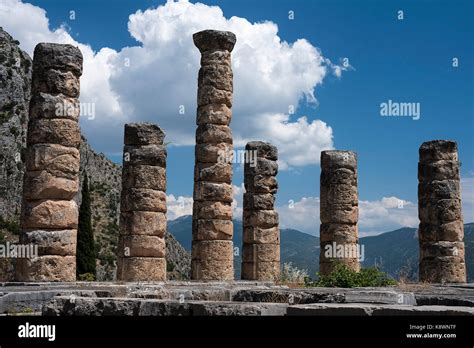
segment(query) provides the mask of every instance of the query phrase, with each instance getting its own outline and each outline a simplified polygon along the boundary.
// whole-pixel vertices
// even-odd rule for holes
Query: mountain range
[[[362,263],[362,267],[376,266],[396,279],[418,280],[418,240],[416,228],[402,228],[375,236],[360,238],[359,244],[364,247],[364,259]],[[314,278],[319,269],[319,238],[294,229],[281,229],[281,264],[290,262],[298,268],[307,270],[310,277]],[[191,251],[192,227],[192,216],[183,216],[168,223],[168,230],[186,250]],[[465,224],[466,262],[469,282],[474,281],[474,223]],[[234,247],[242,247],[242,222],[234,219]],[[240,279],[241,258],[240,253],[234,257],[235,278]]]

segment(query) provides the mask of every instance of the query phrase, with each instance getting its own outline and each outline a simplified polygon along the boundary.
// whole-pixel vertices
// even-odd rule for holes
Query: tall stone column
[[[249,142],[246,146],[246,159],[244,167],[244,178],[245,192],[243,198],[243,242],[242,265],[242,279],[250,280],[271,281],[278,280],[280,271],[280,236],[278,222],[278,214],[274,209],[275,196],[278,185],[275,177],[278,171],[278,166],[277,162],[278,156],[277,148],[269,143],[259,142]]]
[[[331,273],[336,262],[341,262],[357,272],[360,268],[358,254],[358,199],[357,176],[357,156],[355,152],[333,150],[321,152],[320,203],[320,271],[321,275]]]
[[[236,41],[234,33],[211,30],[204,30],[193,35],[194,42],[201,53],[201,66],[198,79],[198,101],[196,137],[193,218],[192,262],[191,271],[193,280],[230,280],[234,279],[233,258],[233,243],[232,202],[233,198],[232,185],[232,164],[227,155],[232,153],[233,147],[232,133],[230,128],[233,86],[233,75],[231,67],[231,52]]]
[[[83,60],[80,50],[72,45],[41,43],[36,46],[34,51],[32,85],[27,138],[26,169],[24,176],[20,244],[37,245],[39,257],[17,259],[16,278],[20,281],[74,281],[76,277],[76,252],[78,217],[78,209],[74,199],[79,189],[79,159],[80,131],[78,122],[80,111],[78,99],[80,90],[80,80]]]
[[[167,225],[166,214],[166,163],[167,153],[165,145],[163,145],[165,134],[159,126],[147,123],[125,124],[121,204],[120,231],[118,250],[117,279],[124,281],[161,281],[166,280],[165,235]]]
[[[457,143],[453,141],[436,140],[423,143],[419,150],[418,177],[419,181],[418,190],[418,210],[420,222],[418,234],[419,235],[420,253],[419,278],[421,282],[438,283],[461,283],[466,282],[466,274],[463,219],[461,205],[460,178]]]

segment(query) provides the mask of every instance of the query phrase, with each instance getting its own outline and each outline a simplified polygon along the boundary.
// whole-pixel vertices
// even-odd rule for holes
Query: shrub
[[[166,267],[166,271],[169,272],[173,272],[175,268],[175,266],[173,262],[169,260],[167,260]]]
[[[318,279],[314,281],[306,277],[305,286],[310,287],[340,287],[344,288],[361,287],[377,287],[395,285],[397,284],[395,280],[391,278],[385,273],[381,271],[376,267],[363,268],[358,272],[351,269],[344,264],[338,262],[331,273],[327,275],[322,275],[318,273]]]
[[[2,124],[6,122],[11,118],[12,114],[9,112],[0,112],[0,124]]]
[[[20,134],[19,133],[18,128],[17,128],[13,126],[9,128],[10,134],[11,134],[16,137]]]
[[[82,190],[82,200],[79,212],[79,218],[77,242],[77,250],[76,257],[77,267],[76,271],[78,276],[87,273],[96,274],[96,257],[94,240],[91,222],[91,212],[89,188],[87,173],[84,179]]]
[[[81,281],[95,281],[96,279],[95,275],[91,273],[85,273],[78,275],[78,280]]]
[[[305,279],[308,278],[308,274],[307,270],[302,270],[298,268],[295,266],[293,266],[291,262],[287,263],[284,263],[281,268],[280,277],[280,282],[285,283],[296,284],[300,284],[304,283]]]
[[[20,233],[20,227],[18,222],[13,220],[11,221],[4,220],[1,216],[0,218],[0,229],[5,229],[15,235],[19,235]]]

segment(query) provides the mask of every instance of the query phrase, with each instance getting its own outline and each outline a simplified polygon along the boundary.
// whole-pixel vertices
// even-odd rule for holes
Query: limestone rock
[[[201,125],[197,127],[196,134],[196,144],[217,144],[221,143],[232,144],[232,133],[230,127],[221,125],[204,124],[206,125]],[[232,150],[232,148],[229,149]]]
[[[39,201],[24,201],[22,212],[22,228],[27,229],[76,229],[78,222],[78,211],[76,203],[74,201],[64,200],[41,200]]]
[[[119,244],[118,249],[118,257],[150,257],[165,258],[165,251],[166,247],[164,238],[156,236],[142,235],[128,235],[122,237]]]
[[[79,160],[80,156],[79,151],[75,148],[54,144],[38,144],[27,147],[25,164],[28,171],[46,171],[55,176],[64,177],[70,179],[76,179],[79,172]]]
[[[69,45],[50,43],[40,43],[35,47],[34,54],[35,58],[34,63],[34,68],[39,71],[51,69],[56,69],[64,71],[72,71],[76,76],[80,76],[82,73],[82,67],[83,59],[81,51],[76,47]]]
[[[166,231],[167,225],[166,215],[162,212],[146,211],[133,211],[129,212],[122,212],[120,219],[120,233],[123,235],[145,235],[163,237]]]
[[[77,230],[73,229],[74,230],[41,230],[25,231],[20,238],[20,243],[25,245],[30,244],[38,246],[38,253],[40,256],[49,255],[72,256],[76,255],[76,250]]]
[[[232,240],[233,234],[233,222],[230,220],[206,219],[199,219],[192,222],[197,225],[193,229],[193,240],[199,241],[224,240]]]
[[[224,183],[200,182],[199,181],[195,187],[194,200],[199,201],[218,201],[231,203],[233,200],[233,192],[232,185]]]
[[[30,200],[50,199],[69,200],[74,198],[78,191],[79,181],[77,177],[75,179],[71,179],[54,176],[46,171],[34,172],[30,172],[25,173],[24,182],[24,198]]]
[[[259,141],[252,141],[248,143],[247,142],[245,149],[248,151],[253,151],[253,150],[257,151],[257,157],[273,161],[277,161],[278,157],[278,151],[277,147],[271,144],[265,142]]]
[[[30,102],[30,119],[48,119],[61,118],[70,119],[77,122],[79,120],[80,112],[80,105],[77,99],[62,94],[52,95],[53,94],[39,92],[34,95]]]
[[[233,159],[231,155],[233,150],[232,144],[226,143],[206,143],[202,144],[197,144],[195,149],[195,153],[196,159],[199,163],[212,163],[231,164],[232,159]],[[227,159],[228,155],[230,157],[228,161]]]
[[[166,169],[166,163],[167,151],[165,145],[158,145],[152,144],[150,145],[144,145],[140,146],[126,145],[124,147],[124,167],[131,165],[133,166],[142,165],[158,166]]]
[[[228,126],[231,120],[232,116],[232,112],[230,108],[225,104],[207,104],[207,105],[199,107],[197,113],[197,125],[212,124]]]
[[[126,212],[133,211],[150,211],[166,213],[167,209],[166,204],[166,195],[163,191],[148,189],[134,189],[125,189],[122,193],[121,205],[121,209]]]
[[[146,257],[128,257],[124,258],[118,258],[118,271],[117,278],[123,281],[162,281],[166,280],[166,261],[164,258]]]
[[[358,214],[357,157],[356,153],[351,151],[330,150],[321,152],[320,201],[320,255],[319,259],[320,273],[324,275],[331,273],[337,263],[342,263],[354,271],[360,271],[358,248]],[[325,255],[327,250],[332,251],[329,255]]]
[[[232,32],[226,31],[209,30],[205,30],[194,34],[193,37],[194,43],[199,49],[201,53],[208,51],[226,51],[231,52],[233,49],[236,42],[236,36]]]
[[[53,69],[49,69],[51,70],[39,71],[33,70],[33,83],[32,88],[40,93],[63,94],[69,97],[75,98],[79,97],[80,89],[80,85],[79,78],[70,71],[62,71]]]
[[[76,278],[76,256],[45,255],[30,259],[26,258],[17,260],[17,271],[16,276],[18,281],[74,281]]]
[[[456,142],[443,140],[435,140],[421,144],[419,151],[418,177],[419,181],[418,190],[418,213],[420,221],[419,231],[420,261],[419,277],[422,282],[442,283],[446,282],[453,283],[466,283],[466,274],[465,255],[463,237],[464,237],[459,170],[459,166]]]
[[[195,174],[194,178],[195,182],[205,182],[224,183],[231,184],[233,175],[232,168],[232,164],[228,163],[201,163],[197,162],[195,166]]]
[[[159,145],[163,145],[165,134],[164,132],[158,125],[149,123],[130,123],[125,125],[124,140],[124,144],[129,145],[148,145],[152,144]]]
[[[198,219],[207,219],[228,220],[232,220],[232,204],[219,201],[195,201],[193,204],[193,212],[194,216]]]
[[[123,178],[123,187],[127,189],[136,188],[157,190],[160,191],[166,191],[166,169],[162,167],[156,166],[142,165],[138,165],[133,167],[125,167],[122,174]]]
[[[30,121],[28,128],[28,146],[36,144],[56,144],[74,148],[78,148],[81,140],[80,135],[80,131],[78,123],[76,121],[64,119],[34,119]]]

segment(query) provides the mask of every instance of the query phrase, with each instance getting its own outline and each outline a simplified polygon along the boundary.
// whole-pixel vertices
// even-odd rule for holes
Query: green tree
[[[88,273],[92,274],[95,278],[96,270],[96,256],[94,240],[91,221],[91,212],[90,199],[89,186],[87,174],[85,174],[82,190],[82,201],[80,205],[77,244],[76,261],[77,265],[76,274],[79,279],[81,275]]]

